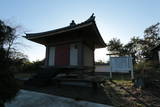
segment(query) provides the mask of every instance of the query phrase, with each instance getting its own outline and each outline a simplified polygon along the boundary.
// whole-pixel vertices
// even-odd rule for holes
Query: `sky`
[[[120,38],[121,42],[125,44],[129,41],[131,37],[136,36],[143,37],[143,31],[151,25],[155,24],[160,21],[160,0],[0,0],[0,19],[13,26],[21,26],[21,35],[25,37],[25,33],[34,33],[46,31],[68,26],[71,20],[75,20],[76,23],[80,23],[86,20],[90,17],[93,12],[96,17],[96,23],[102,37],[106,43],[113,38]],[[16,40],[24,45],[18,46],[17,45],[17,49],[27,55],[28,55],[30,61],[34,61],[39,60],[45,58],[45,46],[32,42],[24,38],[20,38]],[[106,48],[101,49],[97,49],[95,52],[95,60],[98,61],[98,60],[107,61],[108,59],[107,53],[108,53]]]

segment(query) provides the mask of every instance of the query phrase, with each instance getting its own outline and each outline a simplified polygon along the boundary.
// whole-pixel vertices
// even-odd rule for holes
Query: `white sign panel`
[[[111,69],[112,72],[127,72],[132,71],[133,67],[132,69],[132,57],[128,56],[122,56],[120,57],[110,57],[110,61]]]

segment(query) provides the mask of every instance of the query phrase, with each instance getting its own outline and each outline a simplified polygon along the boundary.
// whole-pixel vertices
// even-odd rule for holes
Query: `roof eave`
[[[100,44],[100,47],[98,48],[105,48],[107,46],[102,37],[99,31],[95,22],[94,23],[94,27],[97,34],[98,40]]]
[[[43,37],[51,36],[52,34],[52,36],[55,35],[63,33],[70,31],[72,31],[85,27],[92,25],[93,22],[89,22],[89,23],[82,25],[72,28],[63,30],[59,29],[59,31],[54,32],[54,31],[49,34],[43,34],[43,32],[40,36],[40,33],[38,36],[35,32],[35,34],[30,33],[32,34],[26,34],[28,40],[29,39],[35,39]]]

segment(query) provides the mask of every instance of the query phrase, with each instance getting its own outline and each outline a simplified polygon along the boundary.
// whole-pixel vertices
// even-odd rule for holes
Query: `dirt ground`
[[[159,94],[155,96],[153,93],[154,92],[153,88],[151,91],[150,89],[144,90],[133,87],[133,83],[129,79],[125,80],[123,77],[113,80],[116,84],[120,85],[126,89],[143,102],[142,104],[140,101],[139,101],[134,97],[127,92],[121,88],[112,83],[108,80],[106,82],[103,87],[98,87],[100,88],[95,89],[91,87],[78,86],[66,85],[62,85],[56,86],[58,85],[52,85],[45,87],[38,87],[24,86],[21,88],[28,90],[29,90],[46,93],[48,94],[66,97],[72,98],[76,100],[81,100],[94,102],[104,104],[112,105],[116,107],[160,107],[160,99]],[[146,104],[143,104],[144,102]],[[23,84],[22,82],[21,84]]]
[[[39,88],[35,87],[27,86],[23,87],[23,89],[30,90],[34,91],[41,92],[53,95],[61,96],[75,99],[76,100],[80,100],[89,101],[97,103],[112,105],[111,101],[110,100],[106,94],[103,88],[100,88],[100,87],[96,89],[94,89],[90,87],[78,86],[65,85],[61,85],[59,86],[51,86]]]
[[[122,105],[122,107],[129,107],[127,106],[132,107],[160,107],[160,97],[158,97],[152,94],[152,90],[145,89],[141,90],[143,89],[138,89],[134,87],[132,82],[127,80],[114,80],[114,81],[117,85],[114,84],[108,81],[106,84],[106,88],[110,87],[109,92],[113,94],[112,97],[113,95],[112,99],[109,97],[113,104],[120,105]],[[116,86],[119,85],[125,88],[128,91],[126,91],[120,87]],[[128,93],[129,92],[131,93]]]

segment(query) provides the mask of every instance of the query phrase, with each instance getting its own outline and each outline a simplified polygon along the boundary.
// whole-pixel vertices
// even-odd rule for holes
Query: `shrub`
[[[146,72],[144,73],[151,71],[156,71],[156,68],[152,61],[142,61],[140,62],[134,66],[134,71],[135,69],[136,73],[143,73]]]
[[[3,107],[5,102],[11,101],[16,95],[19,89],[17,83],[16,85],[16,80],[15,80],[13,75],[10,69],[10,59],[4,57],[5,53],[1,48],[0,55],[0,60],[1,58],[0,65],[0,70],[1,68],[0,73],[0,107]]]

